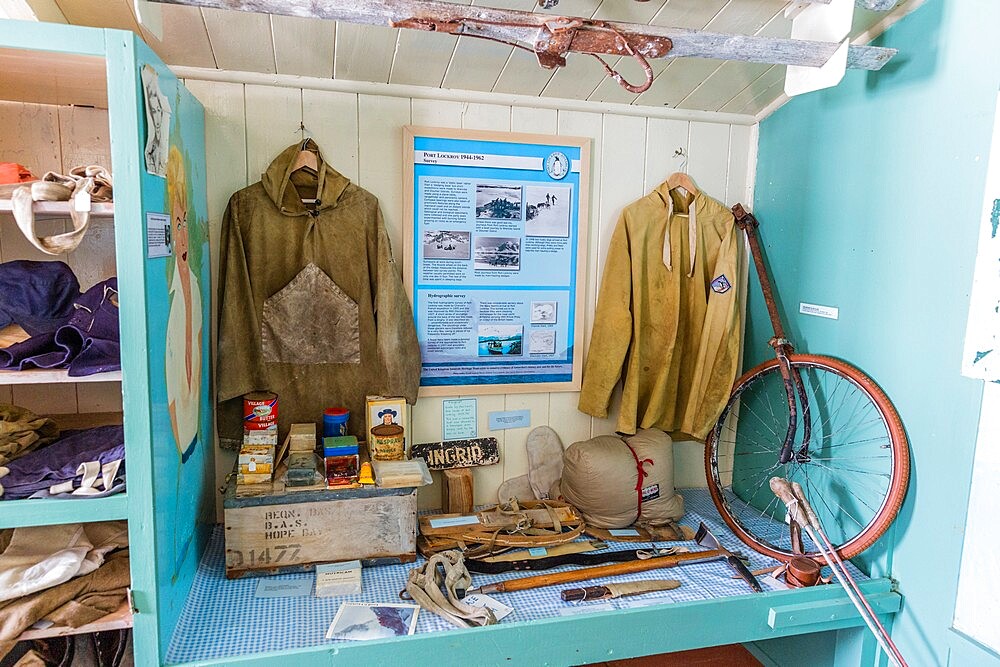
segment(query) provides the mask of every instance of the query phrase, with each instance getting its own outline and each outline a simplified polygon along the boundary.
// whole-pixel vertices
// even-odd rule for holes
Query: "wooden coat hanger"
[[[676,150],[673,157],[684,157],[679,169],[666,178],[666,183],[670,191],[678,188],[682,188],[689,193],[692,197],[699,194],[699,190],[692,180],[686,173],[682,171],[687,162],[687,156],[683,147]]]
[[[673,172],[666,180],[669,190],[673,190],[678,188],[682,188],[688,192],[691,196],[699,194],[699,190],[690,177],[685,172]]]
[[[302,137],[300,148],[292,167],[292,172],[305,168],[310,170],[314,173],[318,173],[319,168],[318,161],[318,157],[316,151],[312,150],[307,147],[311,139],[305,135],[308,131],[304,124],[300,121],[299,131]]]
[[[292,172],[305,168],[310,170],[316,174],[319,169],[317,153],[309,149],[306,146],[308,139],[302,142],[299,152],[293,165]]]

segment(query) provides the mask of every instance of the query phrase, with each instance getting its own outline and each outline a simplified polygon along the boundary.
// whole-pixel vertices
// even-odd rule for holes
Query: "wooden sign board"
[[[499,462],[499,451],[497,438],[491,437],[474,439],[412,444],[411,457],[419,457],[424,459],[431,470],[439,470],[492,465]]]

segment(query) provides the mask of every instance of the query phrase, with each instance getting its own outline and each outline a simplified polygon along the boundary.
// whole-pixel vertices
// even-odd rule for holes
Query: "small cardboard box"
[[[241,449],[238,458],[238,472],[246,474],[249,473],[267,473],[269,476],[273,471],[275,450],[274,446],[268,445],[244,445]]]
[[[243,446],[253,446],[262,445],[276,447],[278,438],[278,432],[276,427],[268,429],[258,430],[244,431]]]
[[[289,433],[290,447],[290,452],[311,452],[316,449],[317,439],[317,428],[315,423],[298,423],[291,425]]]
[[[271,494],[239,498],[234,481],[229,481],[224,499],[226,576],[231,578],[313,570],[316,564],[361,560],[364,566],[412,562],[416,559],[417,493],[416,488],[381,489],[369,486],[349,489],[285,491],[277,482]]]
[[[270,483],[272,479],[271,473],[245,473],[239,472],[236,477],[236,483],[240,485],[252,485]]]

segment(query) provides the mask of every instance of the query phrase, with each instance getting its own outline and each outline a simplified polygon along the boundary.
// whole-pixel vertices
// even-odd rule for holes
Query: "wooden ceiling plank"
[[[332,21],[275,15],[270,17],[277,73],[325,78],[332,78],[334,57],[336,23]]]
[[[772,67],[766,64],[725,62],[722,66],[682,101],[678,103],[677,108],[712,110],[717,111]]]
[[[723,106],[737,94],[771,67],[767,64],[727,61],[685,98],[677,104],[677,108],[717,110]],[[784,38],[790,36],[791,22],[786,19],[783,12],[777,12],[771,18],[757,33],[758,36]],[[747,17],[754,21],[758,21],[772,11],[762,5],[762,12],[753,17]]]
[[[514,49],[491,92],[539,96],[556,73],[552,70],[547,70],[540,67],[535,56],[521,49]]]
[[[775,66],[773,71],[780,71],[781,76],[769,75],[769,78],[773,76],[773,81],[770,86],[763,90],[747,103],[742,108],[741,112],[749,115],[756,115],[773,104],[776,99],[783,94],[785,71],[785,66]]]
[[[642,94],[636,99],[635,104],[642,105],[675,107],[709,76],[717,70],[724,61],[708,59],[683,59],[675,61],[658,76],[649,90]]]
[[[388,82],[396,84],[439,87],[454,53],[458,38],[454,36],[414,30],[400,30],[396,50]]]
[[[202,11],[218,68],[223,70],[250,71],[266,73],[276,73],[273,45],[269,17],[263,14],[207,8]]]
[[[98,3],[91,0],[56,0],[56,5],[68,22],[75,25],[128,30],[138,33],[142,32],[132,11],[131,0],[102,0]]]
[[[442,84],[443,88],[489,91],[493,89],[510,57],[512,47],[494,42],[461,36]]]
[[[784,66],[771,66],[768,70],[738,93],[730,100],[720,108],[719,112],[728,112],[734,109],[736,113],[743,108],[763,92],[769,88],[777,81],[783,81],[784,75]]]
[[[418,85],[434,87],[440,87],[457,48],[458,37],[419,30],[402,30],[399,34],[394,58],[390,73],[389,82],[404,85]],[[471,0],[445,0],[448,4],[468,5]]]
[[[490,91],[497,82],[510,57],[513,47],[495,42],[465,36],[460,38],[442,83],[443,88]],[[477,0],[472,4],[524,11],[529,11],[537,6],[536,0]]]
[[[388,82],[399,30],[381,26],[368,26],[339,22],[337,26],[337,38],[335,48],[335,67],[334,78],[359,81]]]
[[[163,21],[163,41],[151,42],[151,46],[164,61],[172,65],[210,68],[214,70],[217,66],[201,11],[197,8],[171,5],[166,5],[162,7]]]

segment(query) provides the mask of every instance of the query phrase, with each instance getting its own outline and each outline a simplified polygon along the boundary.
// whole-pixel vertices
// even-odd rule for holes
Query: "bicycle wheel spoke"
[[[837,513],[833,511],[826,499],[826,494],[822,493],[818,493],[807,499],[812,503],[817,496],[830,514],[830,516],[837,516]],[[855,522],[860,528],[864,528],[866,526],[852,514],[842,507],[839,502],[835,501],[834,502],[844,515],[845,515]],[[809,479],[808,470],[803,470],[807,480]]]

